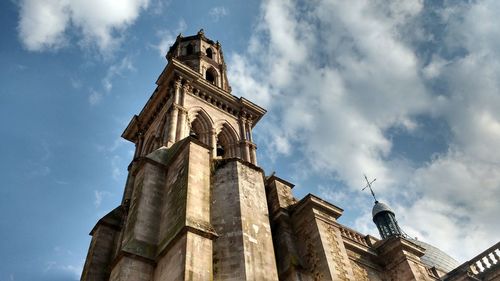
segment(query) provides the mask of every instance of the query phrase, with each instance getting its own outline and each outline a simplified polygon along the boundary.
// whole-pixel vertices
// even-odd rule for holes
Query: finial
[[[366,189],[367,188],[369,188],[373,197],[375,201],[376,204],[378,202],[375,195],[373,190],[372,187],[373,182],[377,181],[376,180],[376,178],[375,178],[370,182],[365,174],[364,173],[364,177],[365,179],[367,184],[362,190],[362,191]]]
[[[198,31],[198,35],[204,35],[204,29],[202,28]]]

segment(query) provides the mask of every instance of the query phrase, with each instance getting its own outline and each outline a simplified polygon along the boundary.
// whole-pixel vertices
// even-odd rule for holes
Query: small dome
[[[441,250],[427,243],[418,240],[412,239],[408,239],[413,243],[426,249],[424,256],[421,257],[421,261],[426,265],[430,267],[435,267],[447,273],[458,267],[460,265],[457,261]]]
[[[378,201],[376,201],[374,206],[372,210],[372,217],[375,217],[375,215],[381,212],[386,211],[390,212],[390,213],[394,214],[394,213],[390,208],[389,206],[384,203],[382,203]]]

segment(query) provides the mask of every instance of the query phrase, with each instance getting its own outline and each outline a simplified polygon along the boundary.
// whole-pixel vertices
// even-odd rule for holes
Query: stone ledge
[[[313,209],[317,209],[337,219],[341,216],[344,210],[343,209],[332,204],[310,193],[307,195],[294,205],[292,206],[291,211],[294,213],[301,213],[304,208]]]

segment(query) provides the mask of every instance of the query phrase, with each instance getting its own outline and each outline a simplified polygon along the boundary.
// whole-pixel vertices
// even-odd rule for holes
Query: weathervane
[[[373,182],[377,181],[376,180],[376,178],[374,179],[370,182],[365,174],[364,173],[364,178],[365,178],[367,185],[361,190],[363,191],[367,188],[369,188],[373,197],[375,201],[376,203],[377,201],[377,199],[376,198],[373,190],[372,187]]]

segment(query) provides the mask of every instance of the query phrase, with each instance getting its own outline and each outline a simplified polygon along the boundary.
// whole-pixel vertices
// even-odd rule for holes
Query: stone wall
[[[277,273],[265,191],[262,171],[254,166],[235,159],[221,160],[215,164],[212,186],[212,223],[219,237],[214,242],[214,280],[235,281],[249,280],[262,281],[278,281]]]
[[[110,273],[110,262],[115,245],[115,238],[118,232],[112,226],[104,225],[98,225],[92,233],[93,237],[92,238],[83,272],[81,278],[82,281],[104,281],[108,280]]]

